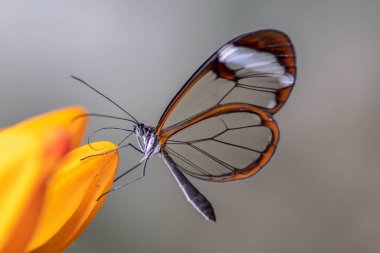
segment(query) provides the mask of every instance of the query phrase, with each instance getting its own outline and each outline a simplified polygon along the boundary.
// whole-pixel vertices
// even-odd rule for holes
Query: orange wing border
[[[287,100],[293,88],[296,81],[297,72],[296,65],[296,56],[294,47],[288,35],[280,31],[274,30],[263,30],[255,32],[250,36],[239,36],[239,39],[234,42],[235,46],[240,46],[252,48],[259,51],[273,54],[277,59],[280,64],[285,68],[286,72],[292,75],[294,79],[293,84],[290,86],[283,88],[278,91],[277,99],[278,103],[274,108],[265,110],[273,114],[280,110]]]
[[[203,120],[213,117],[219,116],[227,113],[238,112],[250,112],[260,116],[263,125],[271,130],[273,136],[271,142],[265,150],[259,159],[254,162],[243,169],[238,169],[234,170],[234,174],[230,177],[219,179],[206,179],[207,181],[218,182],[224,182],[244,179],[252,176],[262,169],[270,160],[274,153],[279,140],[279,129],[271,114],[257,107],[241,103],[234,103],[214,107],[209,110],[182,122],[172,126],[159,134],[158,137],[160,141],[161,148],[164,149],[167,141],[171,136],[184,129]]]

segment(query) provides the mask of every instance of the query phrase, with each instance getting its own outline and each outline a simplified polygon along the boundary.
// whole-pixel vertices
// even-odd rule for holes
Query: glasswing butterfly
[[[161,155],[187,199],[196,210],[207,220],[215,221],[215,215],[211,203],[191,183],[184,174],[203,180],[214,182],[224,182],[248,178],[256,173],[267,164],[273,155],[279,140],[279,130],[273,116],[284,104],[290,95],[296,79],[296,60],[294,48],[288,36],[282,32],[274,30],[262,30],[243,34],[231,40],[214,53],[190,78],[170,102],[156,127],[147,126],[139,122],[130,114],[106,96],[79,78],[74,77],[110,101],[126,113],[131,119],[123,119],[134,123],[133,129],[120,129],[130,132],[119,145],[118,149],[130,146],[144,154],[144,158],[135,166],[114,180],[115,181],[144,163],[142,175],[138,178],[121,186],[112,189],[111,191],[118,189],[144,176],[147,162],[151,156]],[[136,135],[138,147],[130,143],[122,145],[132,134]],[[122,119],[122,118],[98,114],[89,114],[85,116],[98,116]],[[98,130],[113,129],[119,128],[103,128]]]

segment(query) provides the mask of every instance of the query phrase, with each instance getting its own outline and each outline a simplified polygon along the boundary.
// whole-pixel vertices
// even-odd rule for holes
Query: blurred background
[[[218,0],[168,1],[89,0],[43,1],[13,1],[1,0],[0,5],[0,125],[4,127],[36,114],[74,104],[81,104],[93,112],[124,116],[119,109],[68,76],[75,75],[87,81],[126,108],[141,122],[155,126],[168,103],[194,71],[217,49],[227,41],[244,32],[273,27],[286,32],[292,39],[297,52],[298,76],[296,86],[287,104],[276,116],[281,132],[280,144],[271,162],[257,175],[247,180],[221,184],[192,180],[194,184],[213,203],[217,217],[217,223],[206,222],[186,201],[175,181],[161,159],[155,158],[150,164],[145,178],[127,188],[111,194],[100,212],[81,237],[66,252],[221,252],[378,252],[380,239],[380,146],[380,99],[379,0],[352,0],[308,1],[299,0],[235,1]],[[130,150],[123,150],[120,173],[138,161],[140,156]],[[119,121],[92,119],[91,130],[106,126],[122,126]],[[112,140],[114,133],[106,133],[101,138]]]

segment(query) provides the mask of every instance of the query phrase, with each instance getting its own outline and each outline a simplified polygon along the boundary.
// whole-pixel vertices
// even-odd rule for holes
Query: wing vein
[[[168,152],[182,161],[186,163],[201,173],[205,175],[210,175],[206,172],[201,168],[189,160],[185,157],[180,154],[172,149],[166,146],[165,148]]]
[[[229,170],[234,171],[235,169],[234,167],[227,163],[226,163],[223,161],[210,154],[202,149],[192,144],[190,144],[188,145],[194,148],[194,149],[203,154],[212,160],[216,162],[224,167]]]

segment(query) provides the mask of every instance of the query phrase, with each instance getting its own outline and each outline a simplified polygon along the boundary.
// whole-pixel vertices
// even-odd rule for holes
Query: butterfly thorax
[[[144,153],[145,157],[149,157],[153,155],[155,155],[159,153],[161,148],[160,145],[158,137],[155,135],[156,131],[156,129],[150,126],[146,126],[142,123],[140,123],[136,125],[135,124],[134,131],[137,137],[139,144],[142,149]],[[142,144],[140,140],[140,139],[143,139]]]

